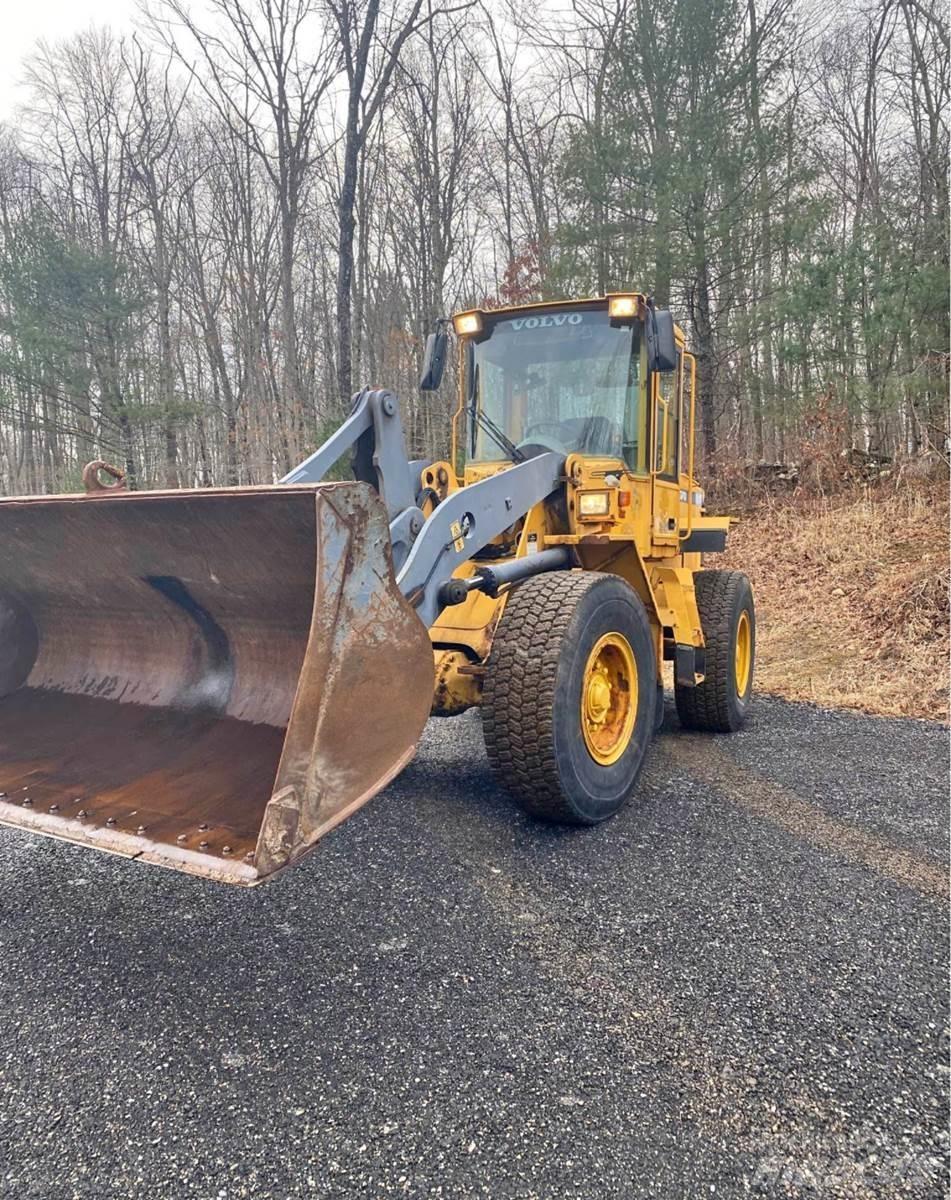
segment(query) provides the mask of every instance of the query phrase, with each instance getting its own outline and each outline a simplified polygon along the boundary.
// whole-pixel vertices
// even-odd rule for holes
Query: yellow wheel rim
[[[752,646],[751,625],[748,612],[744,610],[740,615],[737,630],[734,663],[734,671],[736,694],[742,698],[746,693],[749,685],[752,661]]]
[[[629,744],[636,720],[638,697],[637,671],[633,652],[626,638],[618,633],[609,633],[600,638],[590,653],[585,669],[581,693],[581,724],[586,746],[592,758],[601,765],[610,766],[619,759]]]

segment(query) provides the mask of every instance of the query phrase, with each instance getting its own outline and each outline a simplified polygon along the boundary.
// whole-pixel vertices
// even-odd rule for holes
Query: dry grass
[[[948,494],[945,484],[921,490],[819,501],[792,500],[764,506],[744,517],[731,533],[728,552],[716,563],[744,569],[752,579],[757,606],[757,688],[789,698],[883,714],[947,719],[949,634],[948,573]]]

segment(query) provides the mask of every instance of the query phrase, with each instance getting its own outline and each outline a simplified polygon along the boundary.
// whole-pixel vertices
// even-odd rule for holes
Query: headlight
[[[453,323],[455,331],[457,335],[468,335],[480,333],[482,329],[482,321],[481,314],[477,312],[471,312],[458,315],[453,318]]]
[[[608,310],[610,318],[617,319],[629,319],[637,316],[637,296],[614,296],[609,298]]]
[[[598,516],[607,516],[610,511],[610,501],[609,492],[584,492],[579,495],[579,515],[583,517]]]

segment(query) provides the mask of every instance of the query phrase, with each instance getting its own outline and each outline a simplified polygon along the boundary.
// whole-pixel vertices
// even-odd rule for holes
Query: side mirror
[[[448,334],[444,326],[438,325],[436,331],[428,335],[425,347],[421,376],[419,386],[421,391],[434,391],[438,390],[443,377],[448,346]]]
[[[674,322],[670,310],[657,310],[651,305],[648,311],[645,327],[648,353],[648,362],[650,369],[663,373],[674,371],[677,366],[677,350],[674,332]]]

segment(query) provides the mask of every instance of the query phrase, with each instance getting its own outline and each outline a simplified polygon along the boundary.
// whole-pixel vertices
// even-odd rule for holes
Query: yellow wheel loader
[[[396,397],[379,388],[362,390],[339,431],[277,486],[129,493],[119,472],[102,462],[88,465],[85,494],[0,499],[0,822],[214,879],[250,886],[296,860],[389,781],[410,759],[427,718],[481,706],[488,756],[501,784],[538,817],[586,826],[609,818],[629,799],[663,709],[662,663],[673,663],[676,705],[684,726],[726,732],[741,726],[750,702],[755,653],[754,601],[745,575],[701,568],[703,554],[724,549],[730,521],[707,514],[694,474],[696,364],[671,316],[640,293],[461,313],[439,324],[427,341],[422,389],[438,388],[453,332],[457,345],[459,394],[447,460],[407,460]],[[354,482],[321,482],[335,462],[352,452]]]

